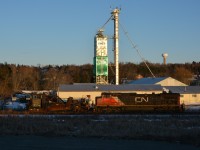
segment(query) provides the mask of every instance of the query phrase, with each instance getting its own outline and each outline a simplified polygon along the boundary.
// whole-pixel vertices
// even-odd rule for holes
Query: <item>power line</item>
[[[145,60],[140,53],[138,48],[137,47],[131,39],[128,34],[128,32],[126,32],[124,28],[121,24],[119,21],[119,23],[124,33],[131,44],[132,46],[136,51],[142,60],[145,64],[148,69],[153,77],[155,78],[155,76],[148,65]]]
[[[112,19],[113,15],[110,16],[110,17],[105,23],[99,30],[103,30],[107,23]]]

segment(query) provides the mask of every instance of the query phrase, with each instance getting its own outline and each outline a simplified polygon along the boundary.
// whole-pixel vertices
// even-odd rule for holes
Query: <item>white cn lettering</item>
[[[135,97],[135,102],[140,103],[144,102],[148,102],[148,97],[144,98],[145,97]]]

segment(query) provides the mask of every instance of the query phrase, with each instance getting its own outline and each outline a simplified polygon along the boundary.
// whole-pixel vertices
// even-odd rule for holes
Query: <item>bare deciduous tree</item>
[[[187,69],[183,66],[179,66],[181,67],[175,67],[175,71],[173,75],[172,76],[176,79],[188,85],[189,85],[191,81],[189,80],[192,78],[193,74],[190,70]]]

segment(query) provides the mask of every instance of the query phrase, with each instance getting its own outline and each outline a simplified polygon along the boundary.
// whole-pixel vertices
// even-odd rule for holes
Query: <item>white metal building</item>
[[[134,85],[130,84],[112,85],[106,85],[88,84],[67,84],[63,85],[60,85],[58,89],[57,95],[64,100],[70,98],[68,97],[72,97],[76,99],[85,98],[89,97],[91,100],[91,101],[95,103],[95,97],[100,96],[102,92],[116,92],[120,93],[120,92],[144,94],[149,94],[153,93],[157,94],[158,93],[162,93],[163,91],[162,87],[159,85]]]
[[[196,109],[200,110],[200,86],[166,86],[165,88],[169,90],[170,92],[175,93],[180,93],[181,97],[180,98],[180,102],[185,104],[186,109],[191,110],[198,110]]]

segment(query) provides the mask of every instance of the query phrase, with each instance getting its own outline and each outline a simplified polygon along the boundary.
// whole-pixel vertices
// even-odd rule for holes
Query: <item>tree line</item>
[[[94,83],[93,70],[93,64],[73,65],[64,65],[60,66],[56,65],[54,66],[50,65],[41,67],[42,66],[33,66],[21,65],[2,63],[0,66],[0,95],[9,95],[14,92],[22,90],[56,90],[60,84],[85,83]],[[196,62],[181,64],[169,64],[165,65],[156,63],[147,62],[150,68],[156,77],[164,77],[169,76],[174,78],[186,84],[190,84],[192,76],[200,74],[200,62]],[[140,77],[153,77],[144,63],[135,64],[128,62],[126,63],[119,63],[119,75],[120,83],[123,83],[125,81],[134,80]],[[108,70],[109,74],[108,78],[110,83],[114,83],[115,75],[115,69],[113,64],[109,64]]]

